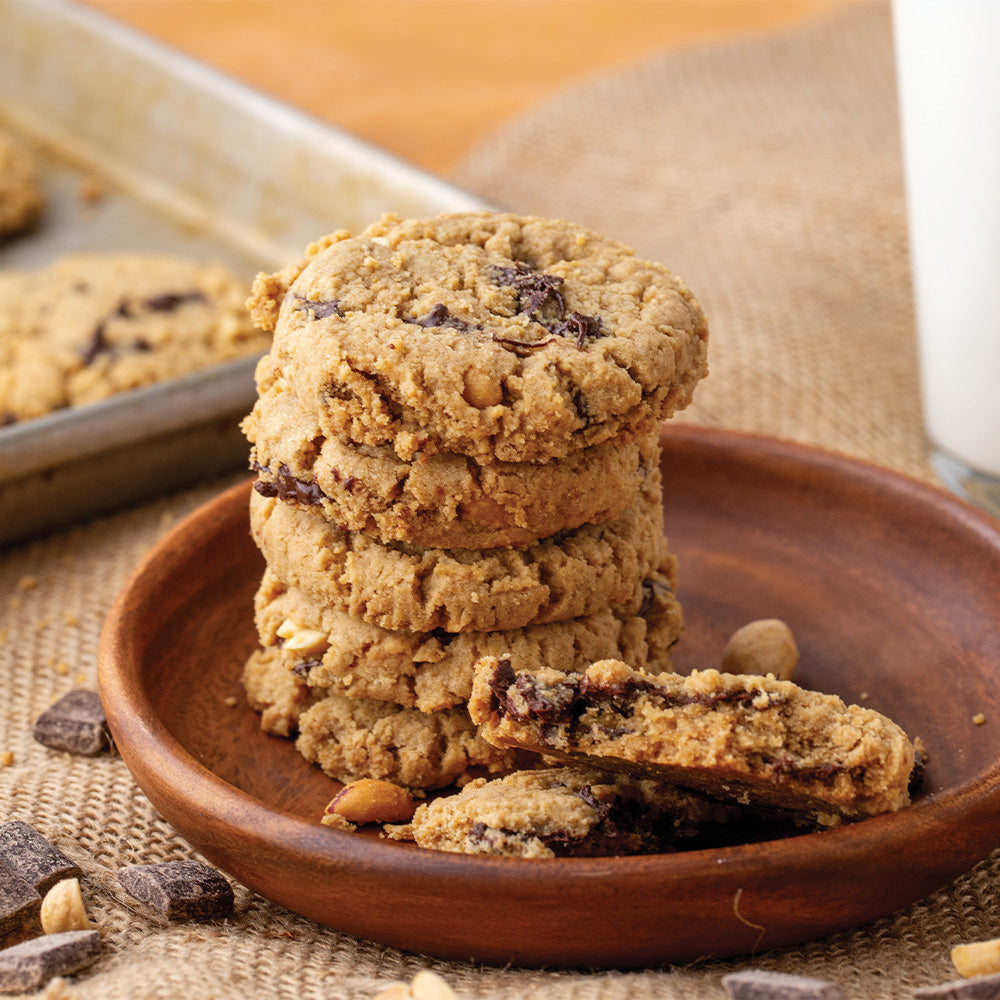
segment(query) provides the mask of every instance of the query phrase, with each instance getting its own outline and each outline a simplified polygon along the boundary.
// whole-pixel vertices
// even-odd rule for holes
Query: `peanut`
[[[412,818],[415,808],[413,796],[405,789],[388,781],[364,778],[345,785],[327,806],[325,812],[353,824],[405,822]]]
[[[300,627],[291,619],[285,619],[275,632],[284,641],[283,648],[288,650],[306,654],[323,653],[329,646],[328,635],[318,630]]]
[[[67,931],[90,930],[90,923],[83,901],[79,881],[76,877],[58,881],[46,894],[41,905],[40,918],[43,931],[47,934],[61,933]]]
[[[749,622],[734,632],[730,637],[723,651],[721,667],[722,672],[736,674],[772,674],[781,680],[791,680],[798,661],[798,650],[791,630],[786,623],[778,619],[762,619]]]
[[[412,1000],[412,996],[409,985],[402,982],[397,982],[391,984],[372,998],[372,1000]]]
[[[956,945],[951,951],[951,957],[954,965],[960,975],[964,978],[1000,973],[1000,939],[992,939],[973,943]]]
[[[416,973],[411,983],[410,990],[414,1000],[456,1000],[456,994],[442,977],[429,970],[423,969]]]
[[[471,369],[464,374],[464,382],[463,399],[471,406],[481,409],[500,404],[503,399],[503,390],[501,385],[487,374],[476,369]]]

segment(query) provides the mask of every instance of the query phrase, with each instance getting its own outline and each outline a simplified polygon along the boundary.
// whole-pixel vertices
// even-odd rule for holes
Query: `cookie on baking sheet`
[[[626,855],[669,852],[707,826],[723,824],[740,814],[736,809],[659,782],[587,768],[558,767],[515,772],[496,779],[476,778],[454,794],[443,796],[418,806],[411,822],[384,828],[391,839],[415,841],[419,847],[452,852],[537,858]]]
[[[402,544],[382,544],[364,533],[340,531],[318,512],[251,492],[250,509],[251,533],[271,569],[284,582],[301,590],[315,602],[385,628],[417,632],[510,629],[579,617],[631,599],[637,583],[658,570],[665,574],[668,587],[677,589],[677,567],[663,534],[658,468],[642,484],[638,500],[615,520],[560,533],[525,549],[497,548],[480,550],[432,549]]]
[[[340,231],[310,247],[304,260],[274,276],[259,275],[248,303],[258,325],[274,332],[274,346],[257,371],[261,386],[283,378],[327,438],[340,436],[372,446],[391,445],[402,460],[437,451],[458,452],[484,462],[547,461],[652,425],[686,405],[707,369],[707,326],[703,312],[686,285],[661,265],[641,260],[628,247],[568,222],[496,213],[459,213],[415,220],[384,219],[354,238]]]
[[[38,270],[7,274],[1,289],[6,301],[0,302],[0,422],[8,423],[41,415],[60,408],[97,401],[118,392],[189,373],[220,362],[266,350],[269,337],[254,329],[244,306],[245,284],[222,265],[162,254],[95,252],[67,255]]]
[[[37,165],[31,153],[19,142],[7,133],[0,131],[0,239],[20,232],[32,226],[42,214],[45,201],[38,176]]]
[[[471,692],[474,664],[485,655],[505,655],[516,665],[545,661],[576,665],[581,669],[598,658],[627,658],[653,672],[669,668],[669,651],[684,630],[680,607],[662,572],[637,583],[629,603],[571,620],[496,632],[410,632],[386,630],[316,603],[296,588],[288,588],[268,569],[256,594],[256,624],[262,646],[280,651],[280,657],[288,671],[308,680],[309,685],[357,698],[373,698],[434,712],[466,702]]]
[[[480,737],[464,706],[431,713],[374,700],[358,700],[331,693],[306,710],[299,718],[299,734],[295,745],[305,759],[320,766],[327,775],[344,782],[367,778],[386,780],[414,789],[437,789],[487,773],[496,774],[525,766],[535,755],[495,747]]]
[[[909,785],[915,758],[913,745],[899,726],[873,710],[847,705],[838,697],[804,690],[791,682],[762,676],[724,674],[712,669],[685,676],[665,673],[653,676],[611,659],[595,663],[580,673],[542,665],[515,671],[508,657],[492,657],[477,664],[469,710],[484,737],[498,747],[525,749],[567,762],[625,772],[691,788],[724,800],[792,811],[825,826],[900,809],[909,803]]]
[[[523,547],[560,532],[618,517],[634,501],[643,482],[659,461],[659,443],[656,433],[616,439],[573,452],[564,459],[542,463],[477,463],[467,456],[443,451],[404,462],[390,446],[372,447],[322,435],[315,416],[302,408],[290,388],[272,383],[264,387],[243,429],[252,444],[251,463],[258,476],[258,492],[301,505],[313,506],[340,529],[364,532],[385,541],[399,541],[428,547],[481,549],[503,546]]]

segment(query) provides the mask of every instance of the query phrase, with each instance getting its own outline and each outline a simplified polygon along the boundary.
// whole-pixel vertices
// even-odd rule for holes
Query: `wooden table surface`
[[[843,5],[851,0],[81,0],[292,105],[346,129],[438,174],[446,175],[477,139],[560,88],[593,73],[623,65],[664,48],[776,29]]]

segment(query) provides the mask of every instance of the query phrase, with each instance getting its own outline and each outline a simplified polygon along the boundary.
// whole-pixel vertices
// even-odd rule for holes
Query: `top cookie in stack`
[[[409,221],[388,217],[356,236],[338,232],[310,246],[303,261],[257,279],[249,305],[257,325],[274,334],[272,349],[257,368],[259,399],[244,425],[258,477],[252,508],[252,529],[269,565],[258,599],[258,632],[309,690],[301,705],[332,697],[369,699],[376,690],[410,712],[465,711],[474,661],[487,647],[544,650],[555,635],[579,657],[592,655],[595,643],[648,670],[662,669],[682,626],[675,597],[676,565],[662,535],[658,434],[660,422],[687,404],[706,369],[707,329],[703,313],[684,283],[662,266],[641,260],[626,246],[565,222],[495,213],[463,213]],[[419,701],[419,674],[428,660],[448,664],[446,703]],[[342,734],[309,728],[321,714],[313,705],[300,718],[300,746],[342,741]],[[357,684],[366,675],[408,677],[408,684]],[[320,753],[308,752],[337,777],[349,777]],[[266,704],[267,691],[256,690],[250,700]]]

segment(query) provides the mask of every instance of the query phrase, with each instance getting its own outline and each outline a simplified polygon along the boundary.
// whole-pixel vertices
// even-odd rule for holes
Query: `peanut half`
[[[1000,938],[958,945],[951,950],[951,958],[956,969],[963,978],[969,978],[997,973],[1000,973]]]
[[[41,905],[40,918],[44,934],[52,934],[70,931],[90,930],[90,922],[83,901],[79,880],[75,877],[58,881],[46,894]]]
[[[412,818],[415,808],[413,796],[405,789],[388,781],[366,778],[346,784],[326,807],[325,813],[349,823],[361,825],[371,823],[393,823],[406,822]]]

